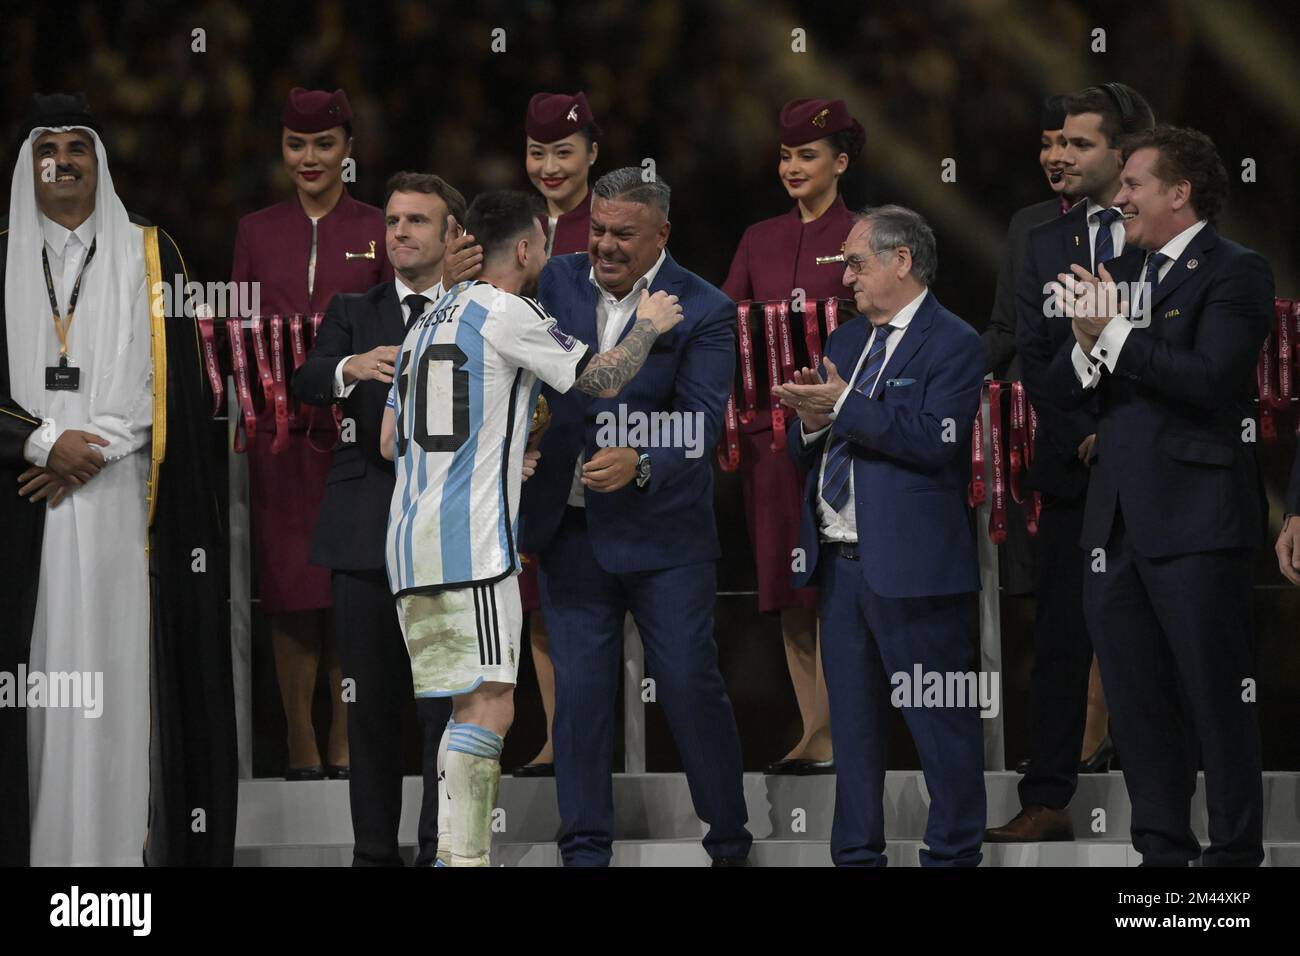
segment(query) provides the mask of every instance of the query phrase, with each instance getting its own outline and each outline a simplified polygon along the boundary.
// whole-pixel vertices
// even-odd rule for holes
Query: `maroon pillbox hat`
[[[541,143],[551,143],[573,134],[585,127],[589,127],[593,141],[600,138],[601,131],[595,120],[584,93],[579,92],[573,95],[541,93],[536,94],[530,99],[525,121],[525,131],[528,136]]]
[[[781,144],[793,147],[802,145],[844,131],[851,131],[849,155],[851,160],[865,143],[865,133],[858,121],[851,116],[843,100],[833,100],[814,98],[804,98],[790,101],[781,110],[779,122]]]
[[[339,88],[332,93],[295,87],[290,91],[281,115],[281,121],[284,127],[298,133],[317,133],[350,123],[353,117],[352,111],[345,92]]]

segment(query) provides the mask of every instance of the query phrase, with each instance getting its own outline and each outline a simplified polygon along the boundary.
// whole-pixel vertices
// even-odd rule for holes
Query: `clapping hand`
[[[795,412],[801,420],[805,433],[815,432],[831,424],[830,413],[849,384],[839,374],[836,366],[829,357],[823,357],[823,365],[826,371],[825,382],[817,371],[806,367],[800,370],[795,370],[791,383],[773,386],[772,391],[785,407]]]

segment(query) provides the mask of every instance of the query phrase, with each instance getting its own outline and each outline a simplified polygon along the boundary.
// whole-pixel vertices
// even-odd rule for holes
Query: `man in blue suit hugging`
[[[734,306],[722,292],[676,263],[668,251],[670,189],[661,179],[645,180],[639,167],[609,172],[594,185],[588,252],[554,257],[540,275],[539,299],[565,332],[588,342],[616,345],[632,326],[642,289],[676,295],[685,318],[676,328],[656,341],[640,373],[614,400],[544,392],[552,414],[536,473],[525,486],[521,505],[520,546],[540,554],[542,599],[556,672],[557,699],[553,733],[564,864],[604,866],[611,860],[613,816],[611,769],[616,696],[621,674],[624,614],[631,612],[642,637],[648,666],[682,759],[697,813],[710,826],[703,842],[715,865],[746,865],[751,842],[742,787],[741,749],[733,713],[718,667],[713,621],[719,544],[713,513],[713,481],[709,453],[717,443],[734,372]]]
[[[886,865],[883,794],[890,705],[900,706],[919,753],[931,801],[921,865],[977,866],[986,814],[980,717],[971,668],[976,646],[968,621],[967,594],[979,590],[974,531],[965,501],[965,462],[984,371],[981,338],[968,324],[941,306],[929,289],[938,263],[933,232],[917,212],[891,205],[861,212],[844,245],[844,286],[852,288],[860,315],[840,326],[827,340],[824,383],[816,370],[804,369],[773,391],[801,419],[789,442],[790,453],[807,470],[799,553],[793,556],[796,587],[815,582],[820,588],[821,635],[838,775],[831,850],[836,865]],[[920,676],[927,692],[913,686]]]

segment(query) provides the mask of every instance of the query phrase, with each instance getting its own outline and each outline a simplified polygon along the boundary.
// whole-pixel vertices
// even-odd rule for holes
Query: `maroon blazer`
[[[260,288],[260,311],[264,315],[325,312],[335,293],[360,293],[394,276],[386,254],[384,212],[352,198],[345,189],[333,210],[317,222],[317,254],[313,289],[308,293],[308,277],[311,248],[312,226],[296,195],[286,201],[246,215],[239,221],[231,276],[235,282],[258,281]],[[261,414],[259,407],[259,431],[274,431],[274,416]],[[348,252],[365,256],[348,258]],[[293,421],[295,431],[302,423]]]
[[[789,300],[795,288],[803,289],[807,298],[852,297],[851,291],[842,285],[843,263],[818,265],[814,260],[820,256],[837,255],[853,224],[854,215],[846,206],[840,195],[816,221],[802,223],[797,205],[787,214],[758,222],[748,228],[743,235],[722,290],[732,301],[753,300]],[[740,427],[747,432],[770,430],[771,426],[770,412],[765,401],[760,401],[754,421]],[[755,365],[760,395],[766,395],[767,372],[761,348],[756,348]]]
[[[588,251],[588,242],[592,195],[589,188],[582,202],[572,210],[557,218],[550,255],[555,256]],[[540,222],[544,233],[548,232],[549,222],[548,217],[540,217]]]

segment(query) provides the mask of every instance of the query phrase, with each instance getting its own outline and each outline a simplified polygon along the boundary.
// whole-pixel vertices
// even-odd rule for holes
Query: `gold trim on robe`
[[[147,528],[152,528],[156,505],[160,467],[165,458],[167,430],[166,413],[167,379],[166,323],[157,227],[142,227],[143,235],[146,286],[150,301],[150,319],[152,362],[152,409],[151,454],[150,475],[147,486]]]

